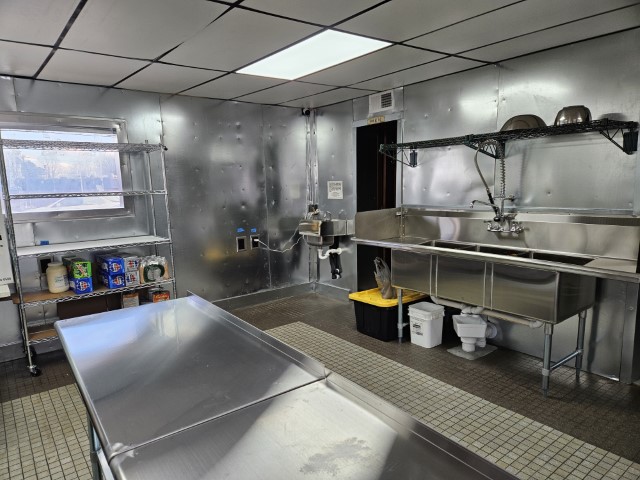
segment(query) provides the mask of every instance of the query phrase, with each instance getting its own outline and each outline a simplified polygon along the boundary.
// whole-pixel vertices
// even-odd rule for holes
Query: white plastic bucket
[[[421,302],[409,306],[410,330],[411,343],[427,348],[431,348],[442,344],[442,335],[444,311],[445,307],[427,302]]]

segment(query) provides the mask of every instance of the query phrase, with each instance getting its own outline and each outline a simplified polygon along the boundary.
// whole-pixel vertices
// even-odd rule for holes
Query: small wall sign
[[[369,125],[377,124],[386,122],[385,121],[385,116],[378,116],[374,117],[368,118],[367,123]]]
[[[343,199],[343,181],[327,181],[328,194],[327,199]]]

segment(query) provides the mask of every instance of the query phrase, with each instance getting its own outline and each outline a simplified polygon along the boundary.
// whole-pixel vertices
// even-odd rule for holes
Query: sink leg
[[[87,424],[89,440],[89,455],[92,473],[92,480],[100,480],[101,478],[100,468],[98,463],[97,454],[97,444],[96,437],[93,426],[92,421],[89,415],[87,413]]]
[[[544,328],[545,339],[544,340],[543,366],[542,373],[542,386],[543,394],[546,398],[548,394],[550,376],[551,370],[551,352],[552,346],[553,324],[545,323]]]
[[[397,325],[398,333],[398,343],[402,343],[403,339],[403,311],[402,294],[403,290],[400,288],[397,289],[398,303],[398,321]]]
[[[584,352],[584,346],[585,330],[587,311],[585,310],[581,312],[580,311],[579,316],[578,333],[576,350],[580,352],[576,358],[575,364],[576,374],[576,381],[579,381],[581,371]]]

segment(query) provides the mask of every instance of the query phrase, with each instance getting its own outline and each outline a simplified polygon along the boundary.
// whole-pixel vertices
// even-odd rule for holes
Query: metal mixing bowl
[[[535,115],[529,114],[524,115],[518,115],[511,118],[505,122],[500,131],[505,131],[525,129],[537,128],[546,126],[545,122],[539,117]]]
[[[555,126],[576,123],[587,123],[591,121],[591,114],[589,109],[583,105],[577,105],[573,106],[568,106],[561,109],[556,116],[554,123]]]

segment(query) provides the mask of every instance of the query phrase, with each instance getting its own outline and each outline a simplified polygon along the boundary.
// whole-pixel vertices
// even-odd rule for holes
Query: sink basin
[[[539,260],[568,264],[577,265],[581,266],[586,264],[593,260],[592,258],[579,256],[556,254],[537,252],[531,252],[531,258]]]
[[[427,243],[432,246],[442,248],[456,249],[461,250],[476,250],[476,245],[468,243],[452,241],[436,240]]]
[[[515,257],[529,257],[529,251],[523,251],[514,249],[498,247],[486,246],[478,246],[477,249],[478,252],[485,253]]]

